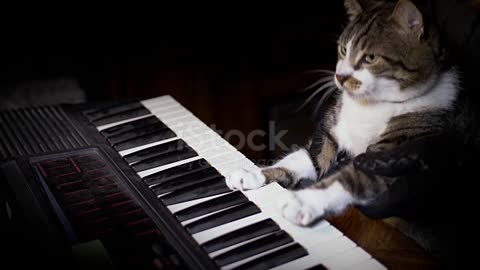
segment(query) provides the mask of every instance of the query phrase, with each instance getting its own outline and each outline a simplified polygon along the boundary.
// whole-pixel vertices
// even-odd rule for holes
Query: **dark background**
[[[342,0],[317,2],[314,6],[276,4],[265,7],[236,4],[226,7],[219,5],[209,8],[186,3],[179,7],[129,7],[121,12],[113,4],[107,11],[91,6],[86,13],[80,7],[56,8],[47,13],[20,9],[10,17],[2,17],[0,24],[0,108],[8,108],[62,102],[112,101],[136,98],[143,99],[167,94],[171,95],[206,123],[224,131],[238,129],[245,134],[256,129],[268,130],[269,120],[275,120],[276,130],[289,129],[284,142],[303,144],[311,130],[310,110],[294,111],[307,96],[299,91],[319,78],[322,74],[304,74],[308,70],[321,68],[334,70],[336,61],[336,40],[347,21]],[[463,8],[468,1],[439,0],[441,23],[445,23],[447,30],[456,35],[453,39],[457,50],[463,50],[462,36],[473,31]],[[254,160],[277,155],[282,152],[256,151],[244,147],[239,149]],[[258,143],[263,142],[269,138],[256,137]],[[474,45],[470,44],[472,52],[479,56]],[[5,9],[6,16],[11,10]]]
[[[69,18],[70,14],[63,14],[62,18],[26,14],[2,25],[3,45],[0,54],[0,87],[3,107],[7,108],[59,102],[111,101],[135,98],[148,98],[167,94],[171,95],[205,122],[223,131],[237,129],[246,134],[251,130],[268,128],[268,120],[285,116],[285,121],[279,122],[276,128],[290,127],[287,137],[297,134],[299,143],[305,143],[304,133],[294,133],[296,129],[308,130],[308,111],[293,113],[305,95],[298,92],[317,79],[321,74],[303,74],[307,70],[321,68],[333,70],[336,62],[336,40],[346,20],[342,1],[325,1],[321,7],[283,7],[281,11],[271,7],[264,11],[253,7],[234,7],[218,10],[199,10],[187,13],[180,9],[156,7],[153,14],[147,14],[148,8],[143,8],[141,12],[130,12],[117,16],[112,10],[107,14],[109,19],[98,22],[88,15],[78,15]],[[258,159],[269,153],[241,148],[250,158]],[[268,138],[257,136],[256,141],[260,143]]]

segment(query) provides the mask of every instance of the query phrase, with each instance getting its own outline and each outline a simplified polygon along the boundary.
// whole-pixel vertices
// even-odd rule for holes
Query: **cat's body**
[[[354,100],[346,93],[341,93],[333,109],[332,113],[337,112],[335,116],[336,122],[329,127],[324,128],[330,130],[338,145],[339,150],[344,150],[352,156],[356,156],[366,151],[368,146],[372,145],[378,142],[381,136],[386,130],[392,118],[409,113],[425,111],[446,110],[450,109],[454,103],[458,91],[457,74],[453,71],[449,71],[441,74],[435,86],[430,89],[428,93],[414,99],[400,103],[386,103],[382,102],[366,105],[360,104]]]
[[[335,84],[339,89],[324,106],[316,131],[307,147],[291,153],[272,166],[253,171],[239,170],[232,173],[226,183],[233,189],[256,189],[275,180],[286,187],[294,187],[303,177],[317,181],[310,187],[292,192],[293,196],[283,205],[283,216],[297,225],[306,226],[329,213],[338,213],[350,205],[367,206],[385,192],[400,177],[390,173],[381,174],[364,169],[370,157],[443,135],[452,129],[452,117],[460,90],[458,84],[459,79],[456,71],[444,63],[445,55],[439,44],[439,38],[433,28],[427,24],[419,10],[408,0],[393,2],[366,0],[345,0],[347,12],[350,16],[350,22],[339,39],[339,57],[335,74]],[[344,161],[340,166],[335,166],[341,155]],[[395,171],[392,164],[391,172]]]

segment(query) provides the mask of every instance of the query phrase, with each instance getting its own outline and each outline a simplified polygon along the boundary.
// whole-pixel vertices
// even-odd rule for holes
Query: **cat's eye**
[[[340,56],[345,57],[346,55],[346,47],[342,45],[340,45],[338,49],[339,51]]]
[[[364,57],[364,63],[371,64],[372,64],[379,58],[374,54],[366,54]]]

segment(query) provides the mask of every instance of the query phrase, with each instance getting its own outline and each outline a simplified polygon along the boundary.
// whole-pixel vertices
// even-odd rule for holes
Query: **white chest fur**
[[[389,120],[395,113],[393,108],[383,104],[365,105],[360,104],[351,99],[348,95],[344,94],[342,97],[342,107],[337,118],[337,123],[333,130],[333,134],[336,138],[340,149],[345,150],[355,156],[364,152],[369,145],[375,142],[385,129]]]
[[[370,144],[375,143],[387,126],[389,120],[393,117],[410,112],[414,112],[429,109],[447,109],[451,107],[457,95],[458,90],[456,73],[448,72],[441,75],[433,88],[426,94],[402,103],[380,103],[365,105],[359,104],[344,93],[342,96],[342,106],[337,118],[337,122],[332,131],[337,141],[340,150],[344,150],[355,156],[364,152]]]

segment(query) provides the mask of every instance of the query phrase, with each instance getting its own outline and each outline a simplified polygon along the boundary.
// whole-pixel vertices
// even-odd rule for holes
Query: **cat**
[[[371,174],[362,169],[358,162],[368,156],[398,148],[416,141],[428,139],[448,129],[447,115],[453,111],[460,91],[458,71],[447,62],[447,54],[442,46],[438,34],[416,5],[409,0],[389,1],[361,0],[344,0],[349,22],[338,39],[338,59],[333,79],[337,89],[319,117],[318,127],[305,147],[288,154],[272,166],[249,170],[241,169],[233,171],[226,179],[226,184],[233,190],[257,189],[272,182],[277,182],[287,188],[293,188],[303,179],[315,180],[314,184],[306,188],[291,191],[292,196],[280,207],[284,218],[300,226],[307,226],[329,214],[339,214],[351,205],[367,206],[396,182],[396,177],[388,174]],[[341,158],[341,166],[335,166]]]

